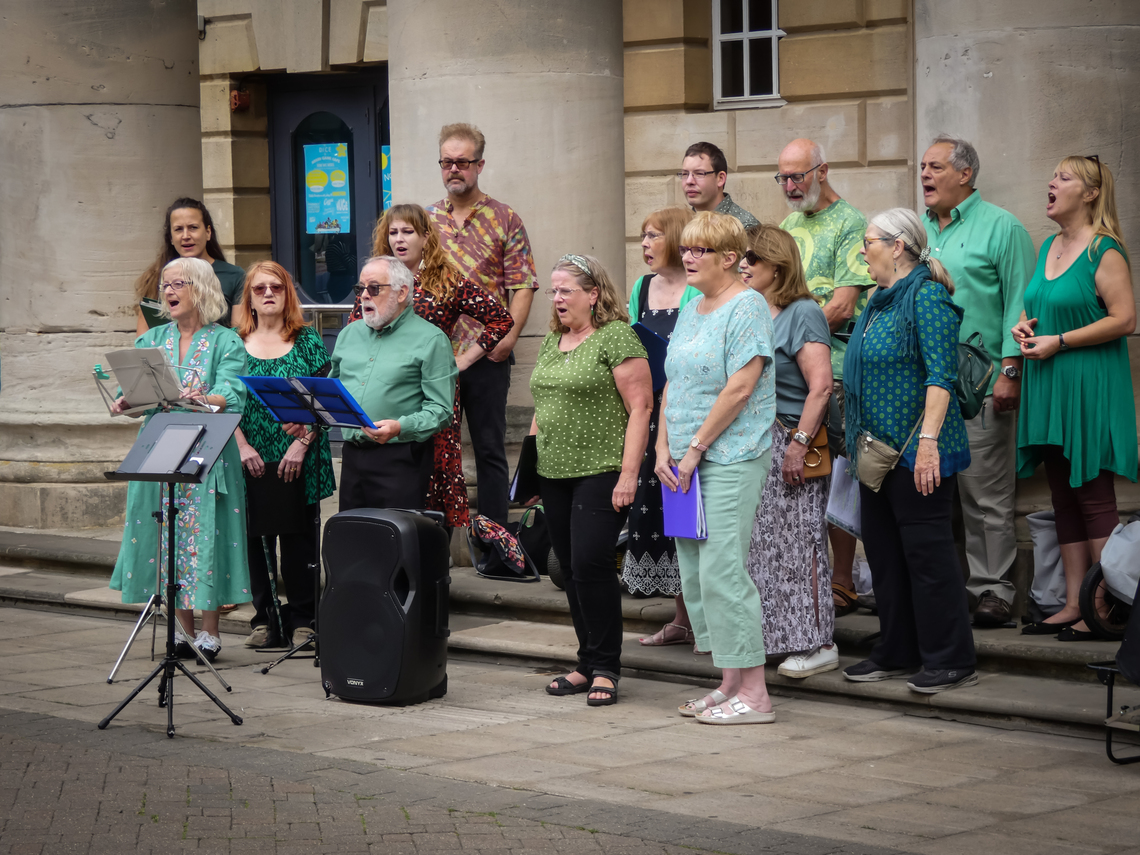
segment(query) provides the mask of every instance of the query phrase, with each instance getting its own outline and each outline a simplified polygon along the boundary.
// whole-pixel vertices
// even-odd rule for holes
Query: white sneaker
[[[194,642],[200,651],[207,660],[212,664],[217,658],[221,650],[220,640],[216,637],[208,633],[204,630],[200,630],[197,635]]]
[[[805,678],[820,673],[837,669],[839,660],[837,645],[833,644],[829,648],[821,647],[813,651],[791,655],[784,660],[778,668],[778,674],[791,678]]]

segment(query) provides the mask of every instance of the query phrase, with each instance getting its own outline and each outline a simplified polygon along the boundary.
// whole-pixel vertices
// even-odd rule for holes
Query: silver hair
[[[916,262],[927,245],[927,236],[925,228],[915,211],[905,208],[899,207],[886,210],[873,217],[869,224],[885,236],[902,240],[906,251]]]
[[[980,169],[980,161],[976,149],[967,141],[944,134],[940,134],[932,141],[931,146],[939,144],[949,144],[952,148],[949,159],[950,163],[957,171],[961,172],[968,168],[972,171],[967,185],[974,188]]]
[[[388,265],[390,281],[392,287],[412,289],[414,284],[414,274],[399,259],[393,256],[382,255],[367,258],[360,267],[361,272],[372,263],[383,262]]]
[[[812,145],[810,151],[813,166],[820,165],[826,162],[825,154],[823,148],[816,142],[812,141]]]
[[[176,268],[190,285],[199,320],[205,325],[216,322],[226,314],[228,307],[218,279],[210,263],[200,258],[190,257],[180,257],[169,262],[163,268],[162,273]],[[165,317],[169,317],[169,308],[164,298],[160,314]],[[159,287],[160,296],[164,293],[160,274]]]

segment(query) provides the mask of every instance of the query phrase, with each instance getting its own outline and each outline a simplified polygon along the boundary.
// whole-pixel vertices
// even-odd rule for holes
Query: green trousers
[[[714,665],[720,668],[745,668],[763,665],[766,661],[762,627],[762,605],[759,593],[747,570],[746,563],[754,520],[771,464],[771,449],[755,459],[725,465],[702,461],[698,470],[709,538],[703,541],[684,538],[675,539],[684,600],[690,617],[698,649],[711,651]]]

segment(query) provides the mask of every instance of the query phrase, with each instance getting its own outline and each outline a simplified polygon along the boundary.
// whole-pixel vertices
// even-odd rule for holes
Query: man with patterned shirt
[[[808,288],[822,306],[830,328],[833,381],[832,432],[841,434],[843,429],[843,364],[848,338],[858,316],[868,303],[868,291],[874,285],[860,251],[867,224],[866,218],[838,195],[828,182],[829,167],[820,146],[808,139],[796,139],[787,145],[778,159],[778,173],[775,177],[792,211],[780,225],[793,236],[799,247]],[[843,530],[829,525],[829,535],[834,556],[832,577],[838,615],[854,609],[853,569],[856,539]]]
[[[461,408],[466,417],[475,456],[479,513],[502,525],[507,524],[509,475],[505,451],[506,409],[514,347],[527,319],[537,282],[534,261],[525,227],[512,208],[484,194],[477,183],[484,166],[485,137],[474,125],[460,123],[443,126],[439,136],[440,165],[447,197],[428,208],[445,248],[464,276],[494,296],[508,309],[515,325],[496,347],[459,374]],[[452,337],[457,357],[479,338],[483,326],[465,315],[459,319]]]
[[[677,173],[688,203],[696,212],[707,211],[733,216],[747,229],[760,224],[755,216],[734,202],[725,189],[728,173],[727,160],[721,149],[712,143],[702,141],[690,145],[683,158],[681,171]]]

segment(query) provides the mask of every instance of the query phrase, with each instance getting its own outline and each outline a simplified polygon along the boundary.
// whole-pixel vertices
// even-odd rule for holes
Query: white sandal
[[[724,704],[709,709],[704,713],[695,716],[697,722],[705,724],[718,725],[730,725],[772,723],[776,720],[775,712],[761,712],[750,707],[737,697],[733,697]]]
[[[681,715],[687,717],[694,717],[711,707],[705,703],[704,698],[699,698],[690,700],[677,708]],[[728,701],[728,697],[718,690],[714,690],[709,695],[714,701],[713,707]]]

